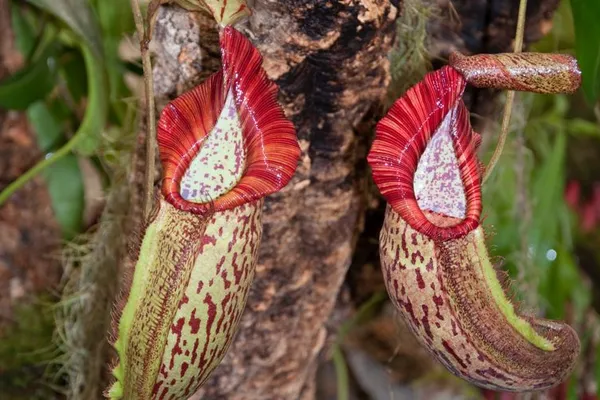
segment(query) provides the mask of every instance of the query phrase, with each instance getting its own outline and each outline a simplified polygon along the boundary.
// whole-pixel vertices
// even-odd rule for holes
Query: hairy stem
[[[146,35],[146,29],[144,25],[144,20],[138,0],[131,0],[131,5],[137,32],[140,40],[140,47],[144,79],[145,93],[147,112],[146,152],[145,169],[144,202],[144,218],[146,218],[151,210],[154,196],[153,197],[155,162],[156,122],[153,81],[152,74],[152,67],[150,57],[148,50],[150,37]]]
[[[501,155],[508,135],[513,102],[514,102],[515,92],[513,91],[508,91],[505,104],[503,117],[501,131],[498,143],[490,160],[485,170],[483,178],[483,183],[485,183],[491,174]],[[514,49],[515,54],[522,52],[524,33],[524,29],[527,4],[527,0],[521,0],[519,8]]]

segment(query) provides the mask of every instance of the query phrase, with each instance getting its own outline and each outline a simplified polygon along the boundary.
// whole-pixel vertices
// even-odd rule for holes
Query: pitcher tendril
[[[508,135],[513,104],[515,96],[515,92],[511,90],[507,92],[500,134],[499,136],[497,145],[487,166],[484,171],[482,182],[485,183],[491,174],[501,155]],[[525,29],[525,25],[527,6],[527,0],[520,0],[518,14],[513,53],[521,53],[523,46]]]

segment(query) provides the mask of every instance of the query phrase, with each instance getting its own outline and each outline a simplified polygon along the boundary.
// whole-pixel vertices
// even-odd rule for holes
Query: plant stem
[[[131,0],[131,5],[137,32],[139,37],[145,89],[147,119],[146,146],[144,198],[143,210],[145,219],[151,210],[154,197],[155,154],[156,144],[156,118],[153,86],[152,67],[150,57],[148,50],[148,43],[150,39],[146,35],[146,29],[144,25],[144,20],[138,0]]]
[[[383,292],[376,292],[364,303],[360,307],[352,318],[347,321],[339,328],[336,340],[332,347],[332,358],[336,373],[338,400],[349,400],[348,375],[348,371],[341,346],[348,333],[376,306],[388,297],[385,291]]]
[[[71,139],[59,149],[50,156],[40,161],[20,176],[0,192],[0,206],[13,194],[41,172],[52,165],[75,149],[87,135],[100,135],[99,131],[104,127],[106,115],[106,101],[103,90],[104,83],[102,65],[87,46],[83,45],[82,48],[88,82],[89,103],[81,124]]]
[[[387,295],[385,291],[381,291],[373,294],[366,302],[362,304],[352,318],[342,324],[339,328],[335,345],[341,345],[348,333],[371,312],[373,311],[373,308],[380,304],[383,300],[387,299]]]
[[[337,388],[337,400],[349,400],[349,386],[348,371],[344,356],[340,347],[335,345],[332,352],[332,358],[334,365],[336,374]]]
[[[40,161],[31,168],[21,175],[14,181],[7,186],[0,194],[0,206],[13,194],[41,172],[71,152],[78,140],[75,136],[73,138],[50,156]]]
[[[491,174],[501,155],[509,132],[511,113],[515,95],[515,91],[508,91],[507,93],[503,117],[501,131],[498,143],[490,160],[485,170],[482,183],[485,183]],[[521,0],[518,13],[518,19],[515,38],[514,51],[515,53],[519,53],[522,51],[524,35],[524,28],[526,16],[527,0]]]

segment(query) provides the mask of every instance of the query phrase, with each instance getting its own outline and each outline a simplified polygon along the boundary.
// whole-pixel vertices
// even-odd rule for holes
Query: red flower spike
[[[300,151],[292,123],[286,119],[277,101],[277,86],[269,80],[261,66],[263,57],[243,35],[231,27],[226,27],[221,35],[222,69],[197,87],[169,103],[162,113],[158,126],[158,141],[164,172],[162,191],[166,199],[178,209],[202,215],[209,210],[220,211],[234,208],[261,198],[284,187],[294,174]]]
[[[388,114],[377,125],[375,139],[368,157],[377,186],[392,208],[416,230],[434,239],[445,240],[462,237],[478,226],[481,211],[480,166],[475,154],[481,138],[472,130],[469,120],[469,114],[462,100],[466,83],[463,77],[451,67],[445,67],[437,71],[427,74],[423,81],[413,87],[393,105]],[[426,217],[424,210],[457,218],[459,222],[451,225],[435,223]],[[443,140],[452,140],[452,146],[445,146]],[[460,176],[450,176],[454,171],[458,170]],[[445,149],[454,149],[454,154]]]

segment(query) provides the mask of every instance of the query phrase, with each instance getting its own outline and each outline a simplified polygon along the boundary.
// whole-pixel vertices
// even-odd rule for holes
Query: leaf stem
[[[491,158],[485,170],[482,182],[485,183],[491,174],[501,155],[509,132],[511,113],[515,95],[515,91],[508,91],[507,93],[503,116],[500,136],[497,145]],[[514,47],[514,52],[519,54],[522,50],[524,37],[524,29],[526,16],[527,0],[520,0]]]
[[[71,152],[75,145],[77,140],[77,136],[74,136],[73,138],[50,156],[38,162],[31,168],[21,175],[0,192],[0,206],[6,202],[8,198],[41,172]]]
[[[148,46],[150,38],[146,36],[146,29],[144,25],[144,20],[138,0],[131,0],[131,5],[137,32],[140,42],[140,47],[143,71],[147,112],[146,113],[147,122],[146,143],[145,176],[144,192],[145,196],[143,205],[144,217],[147,217],[152,207],[154,196],[154,184],[156,148],[156,118],[152,71],[152,66],[148,50]]]
[[[71,139],[50,156],[40,161],[10,184],[0,192],[0,206],[5,203],[8,198],[32,179],[45,169],[52,165],[75,149],[78,144],[88,135],[93,135],[104,126],[106,114],[106,100],[103,93],[103,87],[104,83],[101,65],[90,48],[86,45],[81,45],[84,58],[88,80],[89,102],[82,122],[78,129]]]
[[[332,358],[336,374],[337,388],[337,400],[349,400],[349,388],[348,369],[341,348],[338,346],[334,346],[332,353]]]
[[[375,292],[366,302],[362,304],[353,317],[340,326],[338,331],[336,340],[332,347],[332,358],[336,374],[337,386],[337,400],[349,400],[348,375],[348,371],[341,346],[348,333],[376,306],[388,297],[385,291],[383,292]]]

